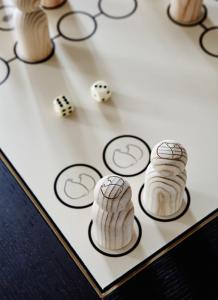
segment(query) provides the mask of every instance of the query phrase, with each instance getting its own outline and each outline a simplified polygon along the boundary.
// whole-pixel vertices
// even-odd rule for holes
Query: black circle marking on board
[[[194,22],[190,24],[181,23],[177,21],[171,16],[170,11],[170,6],[171,8],[170,4],[167,8],[167,14],[170,20],[177,25],[184,27],[193,27],[199,25],[203,22],[204,22],[207,17],[208,13],[207,7],[204,5],[202,5],[203,11],[201,18],[195,22]]]
[[[14,6],[12,5],[2,5],[1,7],[0,5],[0,10],[2,10],[6,8],[14,8]],[[0,27],[0,30],[3,31],[10,31],[14,30],[14,27],[8,28]]]
[[[52,39],[51,38],[52,47],[53,45],[51,53],[44,59],[40,60],[41,61],[31,62],[27,61],[19,57],[19,55],[17,53],[17,46],[18,42],[15,43],[14,48],[14,53],[17,59],[24,63],[33,65],[35,64],[39,64],[43,63],[47,61],[54,55],[55,51],[55,45]]]
[[[58,33],[65,39],[71,41],[78,42],[86,40],[90,38],[94,35],[97,30],[98,24],[97,26],[97,22],[95,18],[95,17],[88,13],[81,11],[72,11],[74,12],[69,12],[65,14],[58,20],[57,27]],[[82,14],[87,16],[93,21],[94,27],[91,33],[84,37],[80,38],[73,38],[66,36],[63,32],[62,34],[61,27],[61,22],[67,17],[71,15],[75,15],[76,14]]]
[[[73,164],[63,169],[57,176],[54,182],[54,191],[57,198],[62,204],[70,208],[77,209],[82,209],[87,208],[91,206],[92,206],[93,202],[92,202],[89,204],[82,206],[74,206],[67,203],[62,200],[59,195],[57,189],[57,183],[60,176],[67,170],[74,167],[86,167],[91,169],[97,173],[101,180],[102,176],[103,177],[102,175],[97,169],[90,165],[86,164]]]
[[[6,73],[2,80],[0,81],[0,85],[4,83],[8,78],[10,73],[10,68],[8,62],[1,58],[0,57],[0,62],[3,62],[5,64],[6,68]]]
[[[207,49],[205,46],[203,41],[206,34],[211,31],[216,30],[218,30],[218,26],[214,26],[214,27],[209,28],[204,31],[201,35],[199,39],[199,42],[201,47],[204,52],[211,56],[218,58],[218,53],[213,53],[208,50]]]
[[[134,14],[137,9],[138,5],[137,0],[133,0],[133,9],[127,14],[123,16],[114,16],[107,13],[103,10],[102,5],[102,4],[104,0],[99,0],[98,5],[99,9],[101,13],[102,14],[109,18],[114,19],[124,19],[129,17],[133,14]]]
[[[57,9],[61,7],[66,4],[67,0],[66,0],[61,3],[53,7],[47,7],[43,5],[42,6],[43,8],[47,10],[52,10]]]
[[[88,235],[90,242],[95,249],[97,251],[103,255],[105,256],[112,257],[121,257],[126,255],[135,250],[139,244],[142,236],[142,228],[140,222],[136,216],[134,216],[134,220],[135,220],[138,227],[139,232],[138,233],[138,237],[134,245],[129,249],[123,253],[115,254],[113,254],[105,252],[98,247],[94,242],[92,236],[91,230],[92,230],[93,221],[90,222],[88,230]]]
[[[150,146],[142,139],[136,136],[132,135],[121,135],[119,136],[118,136],[109,141],[104,148],[103,153],[103,160],[106,167],[113,173],[119,176],[128,177],[133,177],[139,175],[144,172],[147,168],[150,162],[150,159],[148,162],[146,166],[140,171],[136,173],[132,174],[125,174],[119,173],[115,171],[111,168],[107,162],[106,157],[106,153],[107,149],[110,145],[113,142],[118,139],[123,138],[134,138],[138,140],[143,143],[146,147],[149,153],[149,157],[151,153],[151,151]]]
[[[177,216],[167,219],[163,219],[156,217],[155,217],[147,212],[142,203],[142,197],[141,199],[142,192],[144,188],[144,183],[140,189],[138,197],[139,204],[143,212],[149,217],[155,220],[155,221],[164,222],[169,222],[174,221],[180,218],[186,213],[190,206],[191,201],[191,197],[189,191],[186,186],[185,190],[187,197],[187,202],[185,207],[183,211]]]

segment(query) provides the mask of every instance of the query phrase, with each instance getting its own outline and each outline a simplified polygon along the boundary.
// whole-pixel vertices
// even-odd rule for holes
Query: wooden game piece
[[[92,85],[90,91],[91,89],[91,96],[93,99],[94,100],[98,102],[104,102],[108,101],[111,97],[111,93],[110,89],[108,85],[105,81],[97,81]]]
[[[54,8],[59,6],[67,0],[41,0],[41,5],[46,8]]]
[[[174,20],[180,23],[185,24],[191,24],[196,22],[201,18],[202,14],[202,8],[203,0],[171,0],[170,13],[170,14]]]
[[[171,216],[178,212],[182,205],[187,178],[185,169],[187,161],[187,154],[185,148],[180,144],[175,141],[169,140],[161,142],[154,147],[151,154],[151,162],[146,171],[145,178],[145,184],[142,198],[142,202],[145,209],[152,215],[159,218],[163,218]]]
[[[62,117],[69,116],[74,111],[74,107],[71,101],[64,96],[60,96],[56,98],[55,98],[53,102],[53,106],[55,111],[58,116]]]
[[[110,175],[101,179],[97,184],[94,191],[94,201],[92,213],[94,238],[98,244],[102,247],[106,249],[113,250],[117,250],[122,248],[127,245],[131,241],[133,234],[134,213],[134,209],[133,204],[131,199],[132,193],[131,188],[128,182],[120,177],[118,176]]]
[[[40,3],[40,0],[13,0],[18,10],[16,11],[15,20],[17,35],[17,45],[16,50],[17,54],[22,60],[33,63],[41,61],[47,58],[51,54],[53,50],[53,46],[49,36],[49,33],[47,17],[43,10],[39,7]]]

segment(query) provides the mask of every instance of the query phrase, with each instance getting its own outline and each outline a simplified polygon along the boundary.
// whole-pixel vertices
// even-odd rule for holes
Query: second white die
[[[104,102],[108,101],[111,97],[111,91],[108,85],[105,81],[96,81],[91,87],[91,95],[92,99],[93,99],[98,102]]]

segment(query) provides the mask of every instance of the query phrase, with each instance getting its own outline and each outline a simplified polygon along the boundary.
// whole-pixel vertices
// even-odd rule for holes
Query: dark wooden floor
[[[58,299],[89,300],[98,299],[97,295],[73,262],[45,222],[0,160],[0,300]],[[203,299],[207,300],[218,299],[218,220],[216,219],[158,260],[107,298],[111,300],[146,299],[173,299]]]

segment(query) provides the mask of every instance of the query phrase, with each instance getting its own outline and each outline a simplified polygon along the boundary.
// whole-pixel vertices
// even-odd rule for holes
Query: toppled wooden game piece
[[[134,209],[133,204],[131,199],[132,195],[131,187],[127,181],[118,176],[112,175],[108,175],[100,180],[97,184],[94,191],[94,202],[92,212],[94,237],[97,243],[98,244],[105,249],[114,250],[120,249],[124,247],[129,244],[132,239],[133,233],[134,213]]]
[[[112,94],[111,93],[110,89],[108,85],[105,81],[96,81],[91,87],[91,95],[92,99],[98,102],[104,102],[108,101],[111,97]]]
[[[32,63],[41,61],[47,58],[51,54],[53,50],[53,46],[49,36],[49,33],[47,17],[44,11],[40,7],[40,0],[13,0],[17,8],[18,8],[15,15],[15,20],[17,36],[17,45],[16,50],[18,57],[25,61]]]
[[[171,17],[177,22],[179,23],[190,24],[197,22],[201,17],[202,13],[202,7],[203,1],[201,0],[171,0],[170,13]]]
[[[56,98],[55,98],[53,102],[53,105],[54,109],[58,116],[62,117],[69,116],[74,111],[74,107],[71,101],[64,96],[60,96]]]
[[[142,201],[145,208],[150,214],[158,218],[171,216],[179,211],[182,205],[185,189],[187,176],[185,168],[187,163],[187,153],[184,147],[178,142],[170,140],[166,140],[157,144],[153,149],[151,155],[151,162],[146,171],[145,179],[145,183]]]

